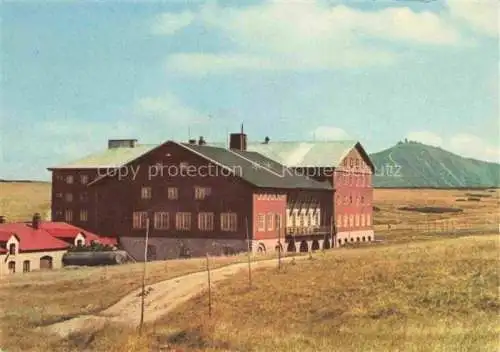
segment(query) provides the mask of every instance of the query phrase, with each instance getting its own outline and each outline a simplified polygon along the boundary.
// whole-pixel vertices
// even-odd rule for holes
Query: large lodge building
[[[148,260],[178,258],[188,253],[192,256],[230,254],[248,250],[250,244],[254,252],[271,252],[277,250],[306,252],[312,250],[335,247],[354,242],[373,241],[372,202],[373,195],[372,180],[374,167],[360,143],[352,141],[312,142],[271,142],[267,137],[263,143],[247,143],[247,136],[242,132],[230,134],[229,147],[215,144],[209,145],[201,138],[184,143],[168,141],[160,145],[139,145],[136,140],[109,140],[107,150],[70,164],[51,168],[52,173],[52,220],[67,222],[96,233],[117,237],[121,247],[137,260],[144,260],[144,244],[146,231],[149,235]]]

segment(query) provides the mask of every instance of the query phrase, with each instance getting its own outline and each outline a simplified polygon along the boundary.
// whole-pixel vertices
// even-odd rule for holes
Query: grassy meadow
[[[314,253],[313,260],[285,266],[279,274],[275,269],[262,269],[254,273],[253,289],[248,291],[245,272],[215,287],[213,294],[213,316],[208,318],[206,294],[190,301],[153,325],[148,325],[143,335],[124,327],[108,326],[96,334],[83,332],[66,339],[35,332],[34,328],[65,320],[78,315],[96,313],[113,304],[140,285],[142,265],[138,263],[112,267],[69,269],[47,272],[34,272],[4,277],[0,281],[0,301],[8,302],[7,309],[0,310],[0,347],[8,351],[173,351],[169,346],[179,346],[185,351],[496,351],[499,322],[496,317],[500,306],[498,295],[498,191],[376,189],[374,220],[377,238],[382,239],[381,243]],[[1,213],[9,220],[29,220],[32,213],[48,207],[50,196],[50,184],[17,184],[1,183]],[[205,269],[205,259],[151,262],[148,271],[148,284]],[[484,229],[484,234],[471,235],[433,231],[420,224],[440,222]],[[458,213],[422,214],[398,209],[408,205],[458,207],[464,211]],[[246,260],[244,256],[210,258],[212,268]],[[468,192],[483,194],[479,202],[457,201],[464,198]]]
[[[498,351],[500,301],[498,295],[499,284],[498,259],[498,235],[478,235],[457,238],[358,248],[346,248],[312,254],[312,260],[297,261],[295,265],[286,263],[278,273],[277,268],[254,270],[252,288],[248,288],[248,274],[244,271],[212,288],[212,317],[208,313],[208,295],[204,293],[182,305],[155,323],[146,325],[142,336],[134,329],[109,325],[96,333],[82,331],[65,339],[34,333],[32,327],[50,322],[27,313],[32,305],[47,304],[47,311],[70,310],[76,305],[85,301],[92,302],[110,293],[118,280],[110,280],[107,289],[101,294],[96,293],[86,282],[78,295],[70,283],[58,287],[59,293],[52,284],[26,283],[11,292],[10,302],[7,316],[2,317],[2,324],[10,324],[10,336],[3,346],[9,351],[133,351],[137,352],[156,351],[362,351]]]
[[[50,212],[51,190],[51,184],[47,182],[0,182],[0,215],[5,216],[6,220],[11,222],[18,221],[27,221],[31,219],[34,213],[38,212],[44,217]]]

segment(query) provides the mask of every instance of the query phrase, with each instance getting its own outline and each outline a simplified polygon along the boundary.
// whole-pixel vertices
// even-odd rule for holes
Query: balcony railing
[[[323,235],[328,234],[332,231],[330,226],[314,226],[312,227],[288,227],[286,230],[286,235],[291,236],[312,235]]]

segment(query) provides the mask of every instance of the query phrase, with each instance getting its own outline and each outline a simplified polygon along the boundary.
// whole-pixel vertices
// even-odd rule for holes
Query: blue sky
[[[105,148],[108,138],[136,138],[143,143],[158,143],[168,139],[188,140],[188,129],[193,137],[204,135],[207,140],[225,141],[227,131],[237,131],[242,120],[250,140],[262,140],[267,135],[273,140],[316,140],[354,138],[360,140],[371,153],[387,148],[406,137],[439,146],[462,155],[487,160],[499,160],[498,91],[498,4],[492,1],[457,0],[421,2],[413,1],[302,1],[235,2],[225,1],[116,2],[3,2],[1,6],[1,71],[0,178],[49,179],[47,168]]]

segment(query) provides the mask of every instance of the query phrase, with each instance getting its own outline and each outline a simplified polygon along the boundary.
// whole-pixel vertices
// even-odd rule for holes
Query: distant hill
[[[374,182],[374,187],[423,187],[446,188],[487,188],[500,186],[500,164],[481,161],[460,156],[439,148],[415,142],[400,143],[393,147],[370,155],[372,160],[376,167]]]

